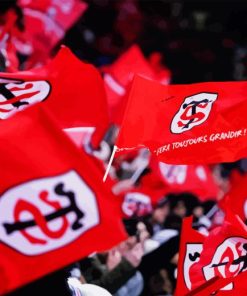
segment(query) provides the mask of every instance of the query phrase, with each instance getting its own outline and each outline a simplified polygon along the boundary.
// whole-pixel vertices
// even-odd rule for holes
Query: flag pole
[[[105,182],[107,177],[113,161],[115,154],[117,150],[117,146],[114,145],[112,153],[108,164],[107,167],[106,171],[103,178],[103,182]]]

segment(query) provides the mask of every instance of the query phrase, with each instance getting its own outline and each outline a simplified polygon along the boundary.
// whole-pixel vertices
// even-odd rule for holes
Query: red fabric
[[[193,287],[194,283],[192,282],[191,275],[191,271],[193,267],[199,260],[202,247],[205,237],[200,233],[192,228],[192,216],[184,219],[183,222],[180,242],[179,255],[178,269],[176,289],[175,296],[183,296],[190,292]]]
[[[84,13],[87,8],[87,4],[79,0],[59,0],[55,1],[47,0],[36,0],[38,1],[21,0],[19,3],[23,10],[25,29],[22,35],[22,39],[25,39],[24,43],[19,37],[15,42],[18,50],[30,56],[24,65],[25,69],[29,69],[43,65],[50,59],[51,51],[59,41],[63,38],[65,34],[79,18]]]
[[[207,200],[216,200],[219,190],[214,180],[211,172],[208,166],[204,165],[171,165],[160,162],[159,163],[154,156],[151,160],[150,167],[152,171],[152,174],[156,175],[152,178],[154,178],[162,180],[163,184],[166,188],[166,193],[174,193],[189,192],[195,194],[203,202]]]
[[[166,67],[162,64],[162,54],[159,52],[155,52],[151,53],[148,59],[151,66],[155,73],[155,78],[154,80],[158,81],[163,84],[169,84],[171,79],[171,71]]]
[[[153,207],[155,207],[157,203],[163,196],[162,191],[154,190],[151,188],[143,186],[139,186],[137,187],[132,189],[132,190],[122,193],[118,198],[122,198],[122,209],[123,217],[126,218],[137,217],[141,217],[146,215],[152,213]]]
[[[247,82],[212,82],[187,85],[169,85],[165,86],[158,83],[147,80],[138,76],[134,79],[123,121],[116,144],[119,149],[133,148],[147,146],[151,152],[157,155],[160,161],[172,164],[202,164],[234,161],[247,155],[247,143],[246,139],[247,123],[245,116],[247,109],[247,102],[246,98]]]
[[[105,86],[109,108],[110,118],[111,122],[120,125],[122,121],[125,105],[126,107],[128,89],[133,79],[134,74],[138,74],[142,76],[150,79],[154,79],[163,83],[167,84],[167,72],[165,73],[159,70],[151,65],[148,60],[146,60],[141,50],[137,45],[133,45],[117,59],[114,63],[109,66],[103,67]]]
[[[37,105],[15,115],[7,120],[0,122],[1,177],[0,190],[0,231],[1,235],[0,250],[0,276],[1,280],[0,291],[1,295],[82,258],[95,251],[107,250],[127,237],[120,218],[121,214],[119,204],[115,204],[115,198],[107,186],[102,184],[102,173],[91,159],[83,151],[78,149],[69,139],[55,124],[42,105]],[[45,221],[46,217],[71,205],[72,195],[76,201],[77,208],[83,208],[83,215],[79,220],[79,227],[74,224],[77,214],[68,212],[58,217]],[[16,222],[22,223],[30,220],[34,221],[33,227],[28,227],[12,230],[7,234],[7,224],[13,227]],[[55,179],[69,172],[74,177],[68,181],[67,176],[63,181]],[[61,195],[61,187],[67,193]]]
[[[39,11],[28,8],[23,9],[25,24],[25,29],[24,34],[29,43],[31,43],[33,52],[34,53],[37,51],[48,58],[53,47],[64,37],[65,33],[64,29],[62,28],[53,20],[47,15]],[[41,60],[38,62],[41,63],[45,61]]]
[[[232,211],[238,215],[244,222],[247,218],[247,202],[246,204],[247,198],[247,186],[246,188],[247,180],[247,174],[243,175],[239,174],[241,173],[234,172],[234,176],[230,180],[230,189],[224,200],[228,207],[232,209]]]
[[[50,0],[38,0],[34,1],[30,0],[20,0],[20,4],[22,8],[28,8],[39,11],[45,14],[54,21],[65,30],[68,30],[86,10],[88,5],[84,2],[80,0],[58,0],[54,1]]]
[[[16,37],[19,33],[15,25],[17,18],[16,12],[14,10],[10,9],[11,10],[7,11],[3,17],[4,24],[1,28],[0,38],[1,50],[1,54],[3,54],[5,61],[6,72],[12,72],[17,71],[19,65],[19,61],[16,54],[16,49],[14,45],[13,44],[13,37]]]
[[[37,101],[43,101],[43,104],[47,106],[56,118],[61,128],[86,127],[96,127],[96,131],[93,136],[93,145],[97,146],[99,142],[102,138],[108,126],[108,119],[106,99],[102,79],[97,70],[91,65],[82,62],[74,56],[68,48],[62,47],[54,59],[44,67],[28,71],[18,72],[12,74],[0,73],[0,79],[4,77],[13,80],[28,82],[39,81],[43,81],[41,86],[36,86],[40,92],[39,94],[32,90],[32,83],[30,84],[26,95],[33,94],[27,101],[30,105],[34,95],[41,96]],[[6,110],[10,108],[12,113],[28,105],[24,105],[19,108],[14,107],[5,100],[0,107],[0,112],[2,108]],[[25,100],[21,96],[17,96],[18,92],[16,95],[18,101]],[[12,90],[14,86],[16,91],[17,84],[12,87]],[[12,84],[7,84],[10,89]]]
[[[226,217],[222,226],[214,229],[210,232],[209,237],[206,237],[203,246],[203,250],[201,253],[199,262],[192,267],[192,280],[195,288],[203,284],[207,281],[215,277],[224,278],[232,278],[232,281],[227,286],[223,286],[220,291],[218,291],[217,295],[245,295],[247,292],[246,283],[237,276],[246,273],[247,267],[247,226],[235,215],[227,211]],[[202,292],[200,295],[209,295]]]

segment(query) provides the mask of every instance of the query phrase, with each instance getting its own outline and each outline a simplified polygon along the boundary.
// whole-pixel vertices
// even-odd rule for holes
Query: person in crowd
[[[137,236],[131,236],[125,241],[107,252],[93,255],[80,261],[77,265],[71,267],[70,276],[75,277],[82,282],[94,284],[102,287],[106,289],[111,293],[117,296],[122,296],[126,295],[137,296],[141,293],[143,286],[143,279],[141,273],[136,270],[142,259],[144,252],[143,244],[148,235],[145,228],[141,228]]]

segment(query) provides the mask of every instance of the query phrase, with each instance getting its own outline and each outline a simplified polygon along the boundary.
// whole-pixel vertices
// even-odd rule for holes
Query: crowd
[[[83,295],[83,287],[89,287],[85,283],[96,285],[105,289],[115,296],[173,295],[176,285],[180,235],[183,218],[193,214],[193,227],[203,233],[222,223],[223,213],[216,204],[228,190],[230,179],[234,173],[245,173],[247,169],[245,158],[235,163],[216,164],[202,168],[193,168],[194,175],[189,175],[190,166],[167,165],[163,167],[144,148],[115,157],[107,180],[117,198],[123,200],[123,223],[129,236],[127,240],[103,253],[94,253],[89,256],[12,293],[9,295],[35,295],[40,291],[45,295]],[[225,2],[223,11],[221,1],[167,1],[157,0],[153,1],[129,0],[87,0],[87,9],[48,54],[28,54],[17,50],[16,56],[19,71],[38,66],[55,54],[61,43],[67,45],[80,59],[94,64],[100,69],[103,77],[105,69],[134,44],[138,44],[144,56],[151,64],[169,72],[171,83],[188,83],[204,81],[246,80],[246,66],[247,46],[245,34],[246,26],[245,15],[247,8],[243,1]],[[87,148],[101,163],[105,169],[109,161],[119,127],[113,124],[109,128],[99,148],[94,150]],[[25,27],[22,9],[18,2],[13,0],[0,2],[0,20],[3,25],[6,21],[6,15],[12,10],[16,12],[16,31],[23,31]],[[5,48],[1,47],[0,66],[1,71],[10,71]],[[87,295],[103,295],[103,290],[90,294],[90,290]],[[191,183],[185,188],[186,182]]]

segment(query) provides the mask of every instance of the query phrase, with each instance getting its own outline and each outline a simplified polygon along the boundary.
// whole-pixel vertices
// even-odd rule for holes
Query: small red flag
[[[171,164],[200,164],[224,162],[229,162],[237,160],[247,155],[247,123],[246,119],[247,107],[247,82],[212,82],[187,85],[162,85],[137,76],[134,80],[130,93],[128,103],[125,112],[124,118],[116,145],[119,151],[127,149],[133,149],[144,146],[149,148],[151,152],[158,156],[159,160]]]
[[[225,197],[223,202],[225,202],[225,206],[232,209],[232,211],[236,214],[244,221],[246,221],[247,217],[247,185],[246,187],[247,181],[247,174],[241,175],[240,173],[234,172],[234,177],[230,179],[230,189],[229,191]]]
[[[205,238],[203,245],[203,249],[200,255],[200,260],[192,267],[191,279],[195,287],[202,285],[206,282],[216,277],[223,278],[230,278],[233,280],[219,290],[219,295],[237,295],[241,291],[239,295],[243,295],[247,294],[246,283],[238,276],[247,271],[247,227],[238,217],[227,210],[225,221],[221,226],[214,229],[210,232],[209,236]]]
[[[166,189],[166,193],[175,193],[188,192],[196,195],[203,202],[207,200],[216,200],[219,192],[219,189],[216,184],[213,178],[212,173],[210,169],[207,165],[172,165],[157,161],[156,157],[152,157],[150,162],[151,174],[154,179],[156,175],[156,180],[162,180],[163,188],[165,184]]]
[[[64,36],[66,32],[79,18],[87,8],[87,4],[85,2],[78,0],[55,0],[57,1],[49,0],[38,0],[34,1],[30,0],[20,0],[19,3],[23,11],[23,16],[25,27],[21,37],[19,35],[14,41],[15,45],[20,52],[29,56],[28,60],[24,65],[25,69],[29,69],[35,67],[46,64],[45,63],[49,60],[52,50]]]
[[[117,244],[126,237],[121,218],[121,209],[110,189],[102,184],[102,173],[89,156],[77,148],[65,134],[54,123],[54,122],[40,104],[21,112],[6,120],[0,122],[0,161],[1,165],[0,178],[0,273],[0,295],[4,294],[62,267],[67,265],[96,251],[106,250]]]
[[[30,0],[20,0],[20,6],[24,9],[26,8],[41,12],[45,14],[58,25],[65,30],[68,30],[78,19],[85,11],[88,5],[84,1],[78,0],[55,0],[57,1],[51,0],[38,0],[34,1]]]
[[[120,125],[122,121],[125,105],[126,107],[128,89],[132,81],[135,74],[137,74],[147,78],[156,80],[166,84],[168,83],[169,79],[167,76],[169,76],[169,72],[155,68],[145,57],[142,52],[138,45],[133,45],[125,52],[112,64],[108,66],[104,66],[102,69],[104,73],[104,80],[108,103],[111,122]]]
[[[123,216],[126,218],[137,217],[141,217],[152,213],[153,209],[156,205],[158,201],[162,199],[164,196],[161,192],[153,190],[154,189],[147,187],[149,186],[138,186],[138,187],[131,190],[123,194],[122,195],[122,208]]]
[[[183,222],[180,242],[178,267],[177,282],[176,287],[175,296],[183,296],[190,292],[193,288],[194,284],[191,278],[191,271],[193,266],[198,263],[203,248],[203,244],[205,236],[200,233],[192,228],[192,216],[184,219]]]
[[[2,19],[3,24],[0,24],[0,46],[1,54],[4,58],[4,67],[6,72],[13,72],[17,71],[19,65],[19,61],[17,55],[16,49],[14,45],[13,46],[13,41],[19,34],[19,32],[16,26],[17,15],[15,11],[13,9],[9,9],[4,15],[5,22],[4,23]]]

